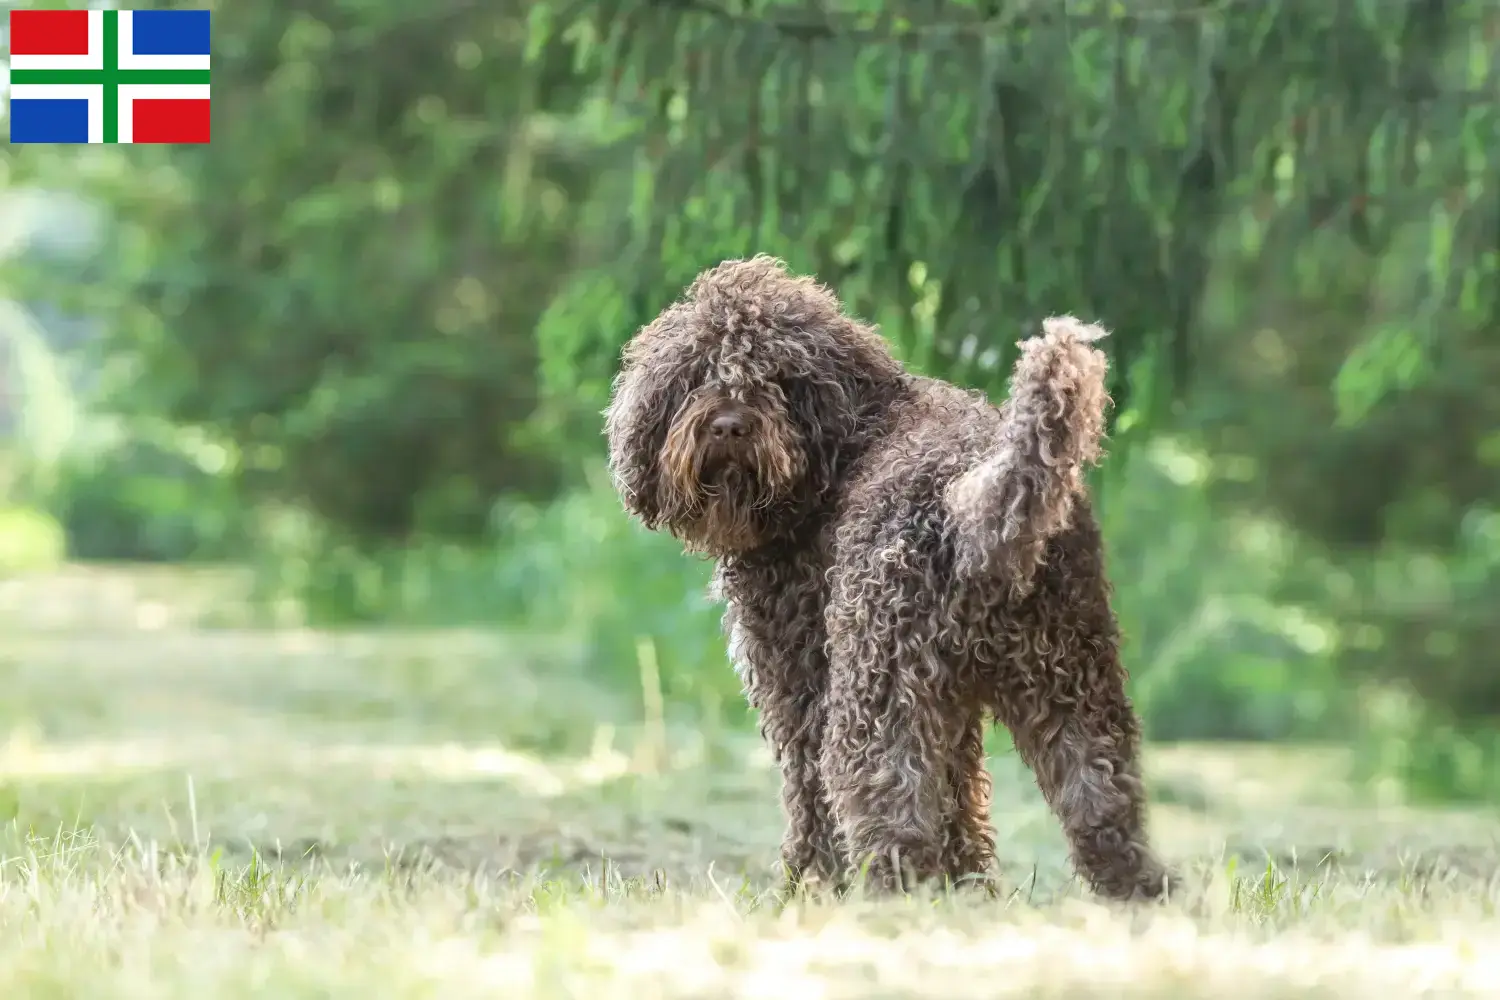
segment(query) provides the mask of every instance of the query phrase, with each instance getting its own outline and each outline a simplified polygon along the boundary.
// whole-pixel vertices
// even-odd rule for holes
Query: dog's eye
[[[777,386],[780,390],[783,397],[788,400],[797,398],[806,394],[809,388],[809,382],[803,377],[788,377],[780,380]]]

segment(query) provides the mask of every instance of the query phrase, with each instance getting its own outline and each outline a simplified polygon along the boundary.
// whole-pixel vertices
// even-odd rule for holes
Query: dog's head
[[[835,295],[809,278],[790,275],[778,259],[759,257],[723,263],[699,275],[682,299],[670,306],[627,344],[606,417],[612,475],[627,509],[649,527],[669,530],[691,549],[714,555],[741,553],[793,532],[802,519],[830,496],[903,374],[876,331],[844,315]]]

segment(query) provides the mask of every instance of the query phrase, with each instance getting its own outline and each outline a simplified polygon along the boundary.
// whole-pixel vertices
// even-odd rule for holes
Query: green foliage
[[[566,465],[527,429],[539,407],[533,326],[570,263],[571,204],[587,186],[588,136],[549,125],[554,100],[567,110],[570,67],[543,50],[533,68],[523,57],[524,20],[514,8],[473,7],[452,17],[416,16],[401,3],[306,5],[290,19],[279,7],[226,6],[215,11],[215,138],[209,146],[113,160],[114,150],[72,170],[74,183],[112,207],[106,280],[85,285],[69,277],[75,306],[111,315],[112,405],[125,413],[193,426],[231,443],[236,464],[229,470],[246,498],[302,503],[359,539],[390,543],[418,532],[475,539],[496,493],[546,496],[566,475]]]
[[[734,7],[709,0],[622,0],[589,8],[578,21],[535,19],[566,39],[608,85],[613,105],[633,116],[633,167],[599,189],[625,232],[617,270],[633,297],[660,302],[706,260],[768,248],[829,279],[866,316],[895,320],[893,336],[917,340],[906,353],[940,372],[999,391],[1014,330],[1048,312],[1068,308],[1109,318],[1122,368],[1162,345],[1178,389],[1200,360],[1194,325],[1203,306],[1205,264],[1219,219],[1247,216],[1277,244],[1329,227],[1382,249],[1416,223],[1418,274],[1464,276],[1425,282],[1418,296],[1430,317],[1464,294],[1481,300],[1494,265],[1483,253],[1500,199],[1483,181],[1498,124],[1493,105],[1473,101],[1492,77],[1483,40],[1489,6],[1476,2],[1307,5],[1287,2],[1139,9],[1114,3],[1069,3],[1066,12],[963,2],[934,9],[764,0]],[[1376,351],[1380,385],[1391,382],[1391,354]],[[607,366],[622,329],[596,355]]]
[[[18,501],[46,509],[49,530],[59,530],[57,555],[87,560],[177,561],[198,558],[220,558],[240,548],[241,500],[224,474],[231,453],[193,429],[176,427],[158,418],[125,421],[98,408],[87,373],[100,360],[87,348],[50,342],[44,324],[20,308],[0,312],[0,347],[13,361],[3,388],[11,395],[15,440],[5,451],[3,489]],[[36,535],[42,552],[51,552],[51,534]],[[66,272],[77,263],[66,259],[57,265]]]
[[[192,441],[190,435],[136,433],[95,449],[76,447],[56,465],[47,499],[66,529],[69,555],[74,559],[167,562],[220,558],[243,551],[243,509],[230,481],[222,475],[226,449]]]
[[[1432,802],[1462,800],[1492,802],[1500,795],[1500,733],[1492,723],[1462,718],[1442,706],[1415,696],[1410,687],[1386,686],[1367,690],[1362,700],[1362,725],[1357,742],[1359,776],[1370,781],[1393,781],[1416,800]]]
[[[612,490],[597,477],[590,488],[574,491],[547,505],[514,502],[497,510],[490,547],[482,550],[435,542],[370,553],[322,533],[306,519],[287,518],[264,536],[269,543],[261,565],[259,598],[266,603],[289,600],[304,610],[312,624],[340,626],[358,622],[386,622],[426,627],[461,626],[480,622],[514,630],[566,636],[575,640],[591,674],[638,691],[643,656],[648,658],[667,700],[728,717],[745,717],[737,679],[726,663],[719,621],[721,610],[707,599],[709,564],[685,558],[674,541],[645,531],[623,516]]]
[[[0,576],[50,569],[58,565],[65,556],[65,537],[61,526],[46,512],[27,507],[5,506],[0,508]]]
[[[1133,677],[1132,694],[1145,715],[1150,735],[1167,740],[1226,738],[1255,740],[1318,737],[1348,731],[1354,716],[1340,705],[1340,681],[1333,658],[1335,624],[1313,610],[1274,599],[1284,579],[1303,570],[1295,540],[1277,523],[1246,516],[1223,522],[1201,489],[1210,467],[1206,456],[1187,450],[1179,440],[1158,439],[1125,460],[1113,459],[1100,478],[1101,516],[1116,593],[1116,608],[1126,640],[1125,659]]]
[[[577,492],[545,508],[515,507],[502,514],[500,538],[505,564],[504,586],[516,596],[511,610],[518,622],[586,637],[591,657],[603,671],[619,671],[636,680],[643,669],[657,671],[666,698],[717,711],[722,703],[734,715],[743,716],[739,684],[727,663],[720,626],[721,609],[708,599],[709,563],[684,556],[675,540],[647,532],[621,515],[618,500],[600,475],[589,490]]]

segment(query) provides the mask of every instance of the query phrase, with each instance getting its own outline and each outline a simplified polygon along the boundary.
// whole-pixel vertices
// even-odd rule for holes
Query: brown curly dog
[[[878,888],[988,872],[995,850],[983,739],[986,713],[1006,726],[1066,833],[1077,869],[1100,895],[1118,899],[1163,896],[1169,873],[1148,846],[1139,765],[1140,726],[1127,696],[1098,527],[1084,490],[1083,468],[1099,458],[1106,404],[1104,355],[1089,344],[1106,332],[1067,317],[1046,320],[1043,335],[1024,342],[1006,404],[903,370],[874,329],[846,316],[834,294],[810,278],[790,275],[779,260],[760,256],[714,266],[628,344],[606,416],[612,476],[627,509],[651,529],[665,528],[692,550],[714,558],[730,653],[782,770],[788,826],[781,853],[790,881],[838,884],[862,868]]]

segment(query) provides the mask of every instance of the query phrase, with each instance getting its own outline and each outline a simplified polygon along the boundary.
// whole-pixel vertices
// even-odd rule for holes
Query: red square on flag
[[[137,143],[207,143],[210,139],[211,124],[210,103],[206,100],[155,98],[137,98],[132,101],[132,142]]]
[[[71,11],[39,10],[12,10],[9,21],[10,55],[86,56],[90,50],[89,27],[89,12],[85,10]]]

